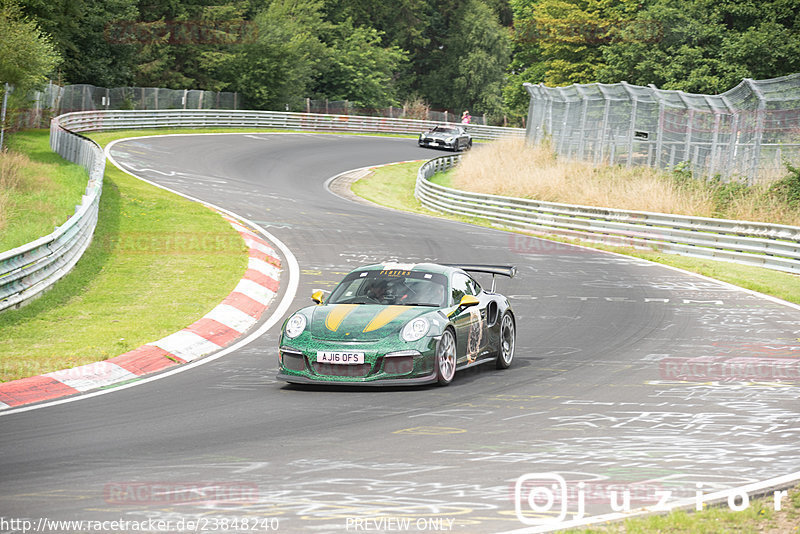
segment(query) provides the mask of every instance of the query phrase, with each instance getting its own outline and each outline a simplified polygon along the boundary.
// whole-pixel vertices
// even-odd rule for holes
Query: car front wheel
[[[436,351],[436,364],[438,381],[439,385],[448,385],[454,378],[456,366],[456,344],[454,335],[451,329],[447,329],[442,335],[437,344]]]

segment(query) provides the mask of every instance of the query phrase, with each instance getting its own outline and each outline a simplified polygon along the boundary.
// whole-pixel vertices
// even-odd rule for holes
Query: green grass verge
[[[246,269],[247,257],[244,242],[226,221],[209,209],[131,177],[108,164],[106,172],[98,223],[93,242],[73,271],[40,298],[21,308],[0,313],[0,380],[6,381],[107,359],[168,335],[190,324],[207,313],[230,293]],[[116,132],[99,136],[104,144],[112,139],[130,136],[134,132]],[[20,138],[46,136],[46,132],[23,132],[15,135],[18,144]]]
[[[647,251],[633,248],[601,245],[575,239],[549,236],[546,238],[561,242],[577,244],[598,249],[629,255],[672,266],[694,272],[795,303],[800,304],[800,276],[762,268],[717,261],[694,258]],[[407,163],[377,168],[373,174],[353,183],[352,192],[375,203],[401,210],[437,216],[488,227],[494,226],[481,219],[432,212],[423,207],[413,195],[414,186],[420,163]],[[450,175],[446,172],[435,176],[433,182],[450,187]]]
[[[64,160],[49,148],[49,130],[34,130],[7,135],[9,150],[27,155],[30,160],[21,170],[21,186],[9,193],[3,206],[6,225],[0,232],[0,252],[15,248],[53,232],[55,227],[64,223],[74,214],[76,205],[80,203],[87,184],[88,176],[82,167]]]

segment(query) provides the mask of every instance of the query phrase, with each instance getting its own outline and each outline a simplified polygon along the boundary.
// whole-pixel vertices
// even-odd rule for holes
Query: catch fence
[[[627,84],[579,84],[555,88],[525,83],[530,99],[526,137],[535,144],[549,138],[555,151],[562,157],[630,166],[642,165],[665,169],[687,168],[696,176],[741,180],[751,183],[785,174],[785,161],[797,162],[800,157],[800,73],[770,80],[744,80],[734,88],[719,95],[702,95]]]
[[[75,111],[128,110],[226,109],[234,110],[243,108],[240,94],[233,92],[223,92],[196,90],[140,87],[129,87],[107,88],[84,84],[61,86],[50,83],[41,91],[33,91],[17,104],[12,126],[28,128],[46,127],[52,117]]]

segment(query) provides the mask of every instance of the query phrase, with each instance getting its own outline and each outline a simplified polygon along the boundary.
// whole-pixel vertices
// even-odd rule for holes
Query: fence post
[[[594,159],[595,163],[602,163],[604,159],[604,152],[606,144],[606,131],[608,127],[608,123],[611,99],[602,86],[599,83],[597,86],[603,96],[604,102],[604,109],[601,127],[600,143],[599,150],[595,154]]]
[[[582,160],[585,158],[585,148],[586,126],[588,111],[588,97],[579,85],[575,85],[576,89],[581,96],[582,100],[582,113],[580,125],[578,158]]]
[[[547,114],[546,112],[547,122],[547,130],[552,138],[553,132],[553,115],[552,117],[553,109],[553,105],[554,99],[548,90],[547,93],[547,100],[546,106]]]
[[[558,87],[559,93],[562,99],[565,103],[565,108],[562,119],[561,123],[560,138],[558,144],[557,152],[560,156],[564,156],[564,151],[563,147],[567,137],[566,133],[568,124],[567,123],[569,114],[570,104],[571,104],[567,98],[563,87]]]
[[[638,100],[635,94],[627,82],[623,81],[621,83],[631,101],[631,116],[629,124],[628,137],[628,148],[626,167],[631,167],[633,158],[633,146],[637,116]]]
[[[711,99],[707,96],[705,96],[706,102],[713,111],[714,115],[714,130],[712,136],[712,140],[711,157],[708,168],[708,175],[711,179],[715,174],[718,157],[717,155],[718,149],[719,132],[720,128],[721,118],[720,114],[717,109],[712,103]]]
[[[688,118],[686,128],[684,154],[684,160],[691,164],[692,171],[695,171],[695,163],[691,155],[691,146],[693,125],[695,109],[691,105],[683,91],[678,91],[678,95],[681,100],[688,111]]]
[[[659,107],[658,128],[657,134],[656,147],[655,161],[654,163],[656,168],[661,168],[661,158],[663,147],[664,117],[665,106],[662,98],[660,95],[659,90],[652,84],[647,85],[651,90],[654,97],[657,99]]]
[[[766,100],[760,89],[756,85],[753,80],[749,78],[745,78],[744,80],[758,100],[755,137],[753,147],[753,159],[748,180],[751,185],[756,181],[760,164],[761,150],[766,110]]]
[[[535,105],[536,99],[532,98],[534,97],[535,86],[529,83],[524,83],[523,85],[529,95],[528,118],[533,117],[535,110]],[[525,136],[526,142],[532,145],[535,141],[535,133],[533,130],[533,120],[528,120],[525,126],[526,131]]]
[[[729,153],[728,176],[732,175],[735,169],[738,150],[738,145],[740,117],[738,110],[734,110],[731,132],[731,137],[729,149]]]
[[[8,94],[11,92],[11,86],[7,81],[4,85],[4,90],[2,103],[2,107],[0,111],[0,152],[3,148],[6,115]]]

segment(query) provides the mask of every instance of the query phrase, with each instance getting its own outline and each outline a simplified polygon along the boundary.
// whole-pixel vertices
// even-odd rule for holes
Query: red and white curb
[[[202,318],[180,331],[116,357],[103,361],[0,384],[0,410],[67,396],[134,380],[144,375],[196,360],[227,346],[256,324],[278,292],[281,264],[277,254],[270,244],[238,221],[221,214],[241,236],[249,250],[248,267],[243,277],[231,293],[217,306]]]

